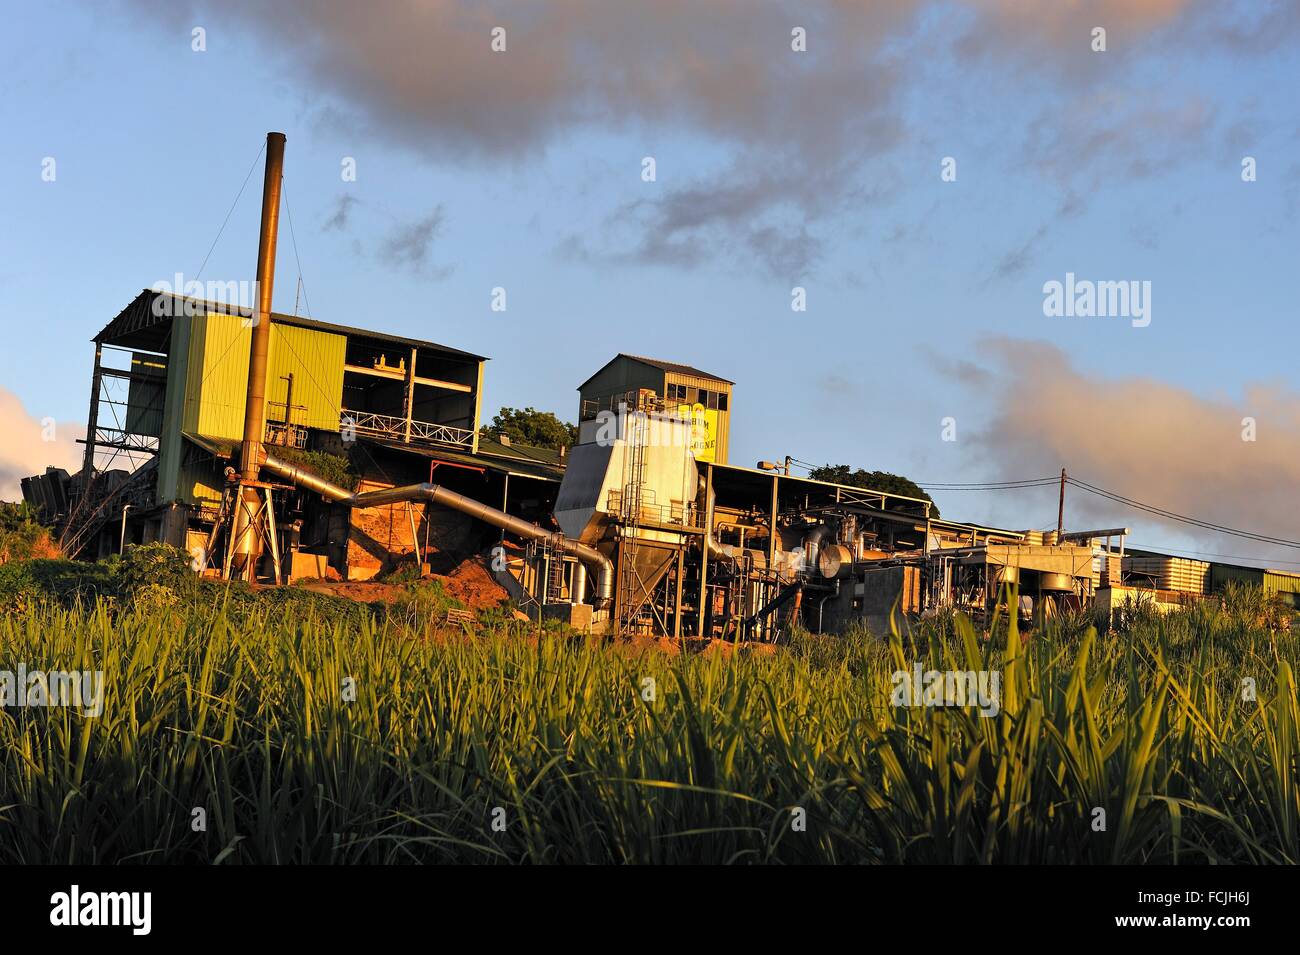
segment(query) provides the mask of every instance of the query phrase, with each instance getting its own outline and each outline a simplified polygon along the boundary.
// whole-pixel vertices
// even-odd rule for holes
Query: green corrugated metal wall
[[[251,331],[238,316],[214,314],[193,316],[192,320],[182,429],[191,433],[237,439],[242,437],[243,417],[246,394]]]
[[[194,317],[189,352],[191,370],[187,380],[184,431],[236,440],[242,436],[251,333],[239,317],[214,314]],[[293,404],[306,406],[305,416],[295,417],[295,422],[309,427],[338,430],[346,346],[346,336],[273,323],[270,338],[267,390],[269,401],[284,402],[287,384],[281,377],[294,374]]]
[[[267,393],[271,402],[285,402],[287,383],[282,377],[293,373],[293,404],[306,407],[305,412],[296,412],[292,423],[313,428],[337,431],[339,427],[347,337],[293,326],[273,324],[270,345]]]
[[[242,438],[251,334],[241,317],[215,314],[175,319],[160,449],[160,499],[190,502],[220,499],[219,477],[209,464],[189,459],[180,431],[236,440]],[[307,406],[293,418],[296,424],[331,430],[338,430],[346,346],[346,336],[273,323],[268,358],[268,400],[283,403],[287,384],[281,376],[294,374],[293,404]]]
[[[1264,572],[1258,569],[1221,564],[1211,564],[1209,588],[1211,592],[1218,592],[1224,589],[1229,581],[1235,581],[1245,584],[1256,586],[1261,586],[1263,582]]]
[[[1282,597],[1283,601],[1292,607],[1300,606],[1300,576],[1272,571],[1265,571],[1263,578],[1263,586],[1266,592],[1276,594]]]

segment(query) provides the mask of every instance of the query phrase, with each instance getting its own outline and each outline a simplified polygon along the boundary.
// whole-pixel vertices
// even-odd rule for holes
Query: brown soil
[[[472,557],[461,562],[445,575],[435,574],[425,575],[422,580],[440,580],[448,594],[471,611],[498,606],[509,599],[507,591],[494,580],[483,559],[479,557]],[[365,603],[380,602],[390,603],[401,598],[407,584],[369,580],[365,581],[314,581],[300,585],[305,589],[326,593]]]
[[[473,610],[495,607],[509,600],[509,593],[494,579],[482,558],[476,557],[462,562],[449,575],[440,578],[448,594],[458,600],[466,607]]]

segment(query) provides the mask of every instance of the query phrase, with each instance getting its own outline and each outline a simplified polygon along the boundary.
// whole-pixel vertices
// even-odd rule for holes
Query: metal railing
[[[340,414],[341,431],[402,441],[406,438],[407,419],[399,417],[344,409]],[[420,421],[410,420],[410,438],[412,442],[440,444],[461,448],[472,448],[474,435],[472,430]]]
[[[295,425],[268,421],[266,427],[265,442],[274,446],[297,448],[305,448],[308,436],[306,428]]]
[[[674,501],[667,504],[648,502],[642,499],[634,519],[641,522],[688,527],[702,527],[699,511],[693,502]],[[623,491],[611,488],[607,493],[606,512],[623,515]],[[624,515],[625,519],[632,519],[633,515]]]
[[[611,412],[616,414],[620,411],[620,407],[625,405],[628,412],[638,411],[655,414],[665,413],[678,405],[678,402],[667,402],[655,393],[647,390],[631,390],[623,393],[594,399],[582,399],[580,406],[580,421],[594,420],[603,412]]]

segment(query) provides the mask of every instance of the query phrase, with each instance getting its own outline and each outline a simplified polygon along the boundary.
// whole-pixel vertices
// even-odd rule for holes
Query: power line
[[[915,482],[921,487],[928,490],[971,490],[975,491],[984,490],[1004,490],[1056,485],[1059,481],[1059,477],[1039,478],[1000,482],[947,483],[939,482]]]
[[[301,290],[308,317],[311,318],[311,310],[302,270],[293,223],[292,215],[287,193],[287,188],[283,183],[282,176],[282,189],[287,217],[290,229],[291,240],[294,251],[298,274],[298,286]]]
[[[232,214],[238,203],[265,148],[265,142],[263,142],[251,165],[249,170],[209,249],[194,279],[197,282],[217,245]]]
[[[1296,541],[1230,527],[1181,514],[1162,508],[1135,500],[1073,478],[1067,477],[1067,483],[1101,497],[1173,521],[1187,524],[1220,533],[1264,543],[1291,548],[1300,549],[1300,541]]]
[[[1300,542],[1233,527],[1175,512],[1166,508],[1143,502],[1066,475],[1066,483],[1085,491],[1116,503],[1175,522],[1182,523],[1213,532],[1275,546],[1300,549]],[[967,490],[977,491],[1010,490],[1054,486],[1060,479],[1056,477],[993,482],[918,482],[918,486],[928,490],[958,491]],[[1264,558],[1209,553],[1173,548],[1165,548],[1172,551],[1222,557],[1229,559],[1263,561]],[[1300,561],[1279,561],[1283,563],[1300,565]]]

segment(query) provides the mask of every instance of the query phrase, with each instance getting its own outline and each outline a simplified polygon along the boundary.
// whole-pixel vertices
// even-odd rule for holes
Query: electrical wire
[[[265,148],[265,140],[254,159],[247,174],[210,247],[194,279],[197,282],[217,245],[238,203]]]
[[[1059,477],[1049,477],[1029,480],[992,483],[985,482],[964,484],[956,483],[951,484],[923,482],[917,482],[918,486],[928,490],[961,491],[1012,490],[1027,488],[1051,486],[1059,484]]]
[[[1283,547],[1300,549],[1300,541],[1292,540],[1226,526],[1185,515],[1139,501],[1067,476],[1066,483],[1093,494],[1124,505],[1168,520],[1186,524],[1219,533]]]
[[[1063,478],[1065,483],[1113,502],[1174,522],[1181,523],[1217,533],[1280,547],[1300,549],[1299,541],[1233,527],[1183,514],[1126,496],[1067,475]],[[919,486],[928,491],[979,491],[1012,490],[1054,486],[1061,482],[1060,476],[992,482],[917,482]],[[1266,560],[1262,558],[1182,550],[1182,552],[1222,557],[1237,560]],[[1300,565],[1300,561],[1277,561],[1283,563]],[[1172,551],[1181,551],[1177,548],[1165,548]]]

